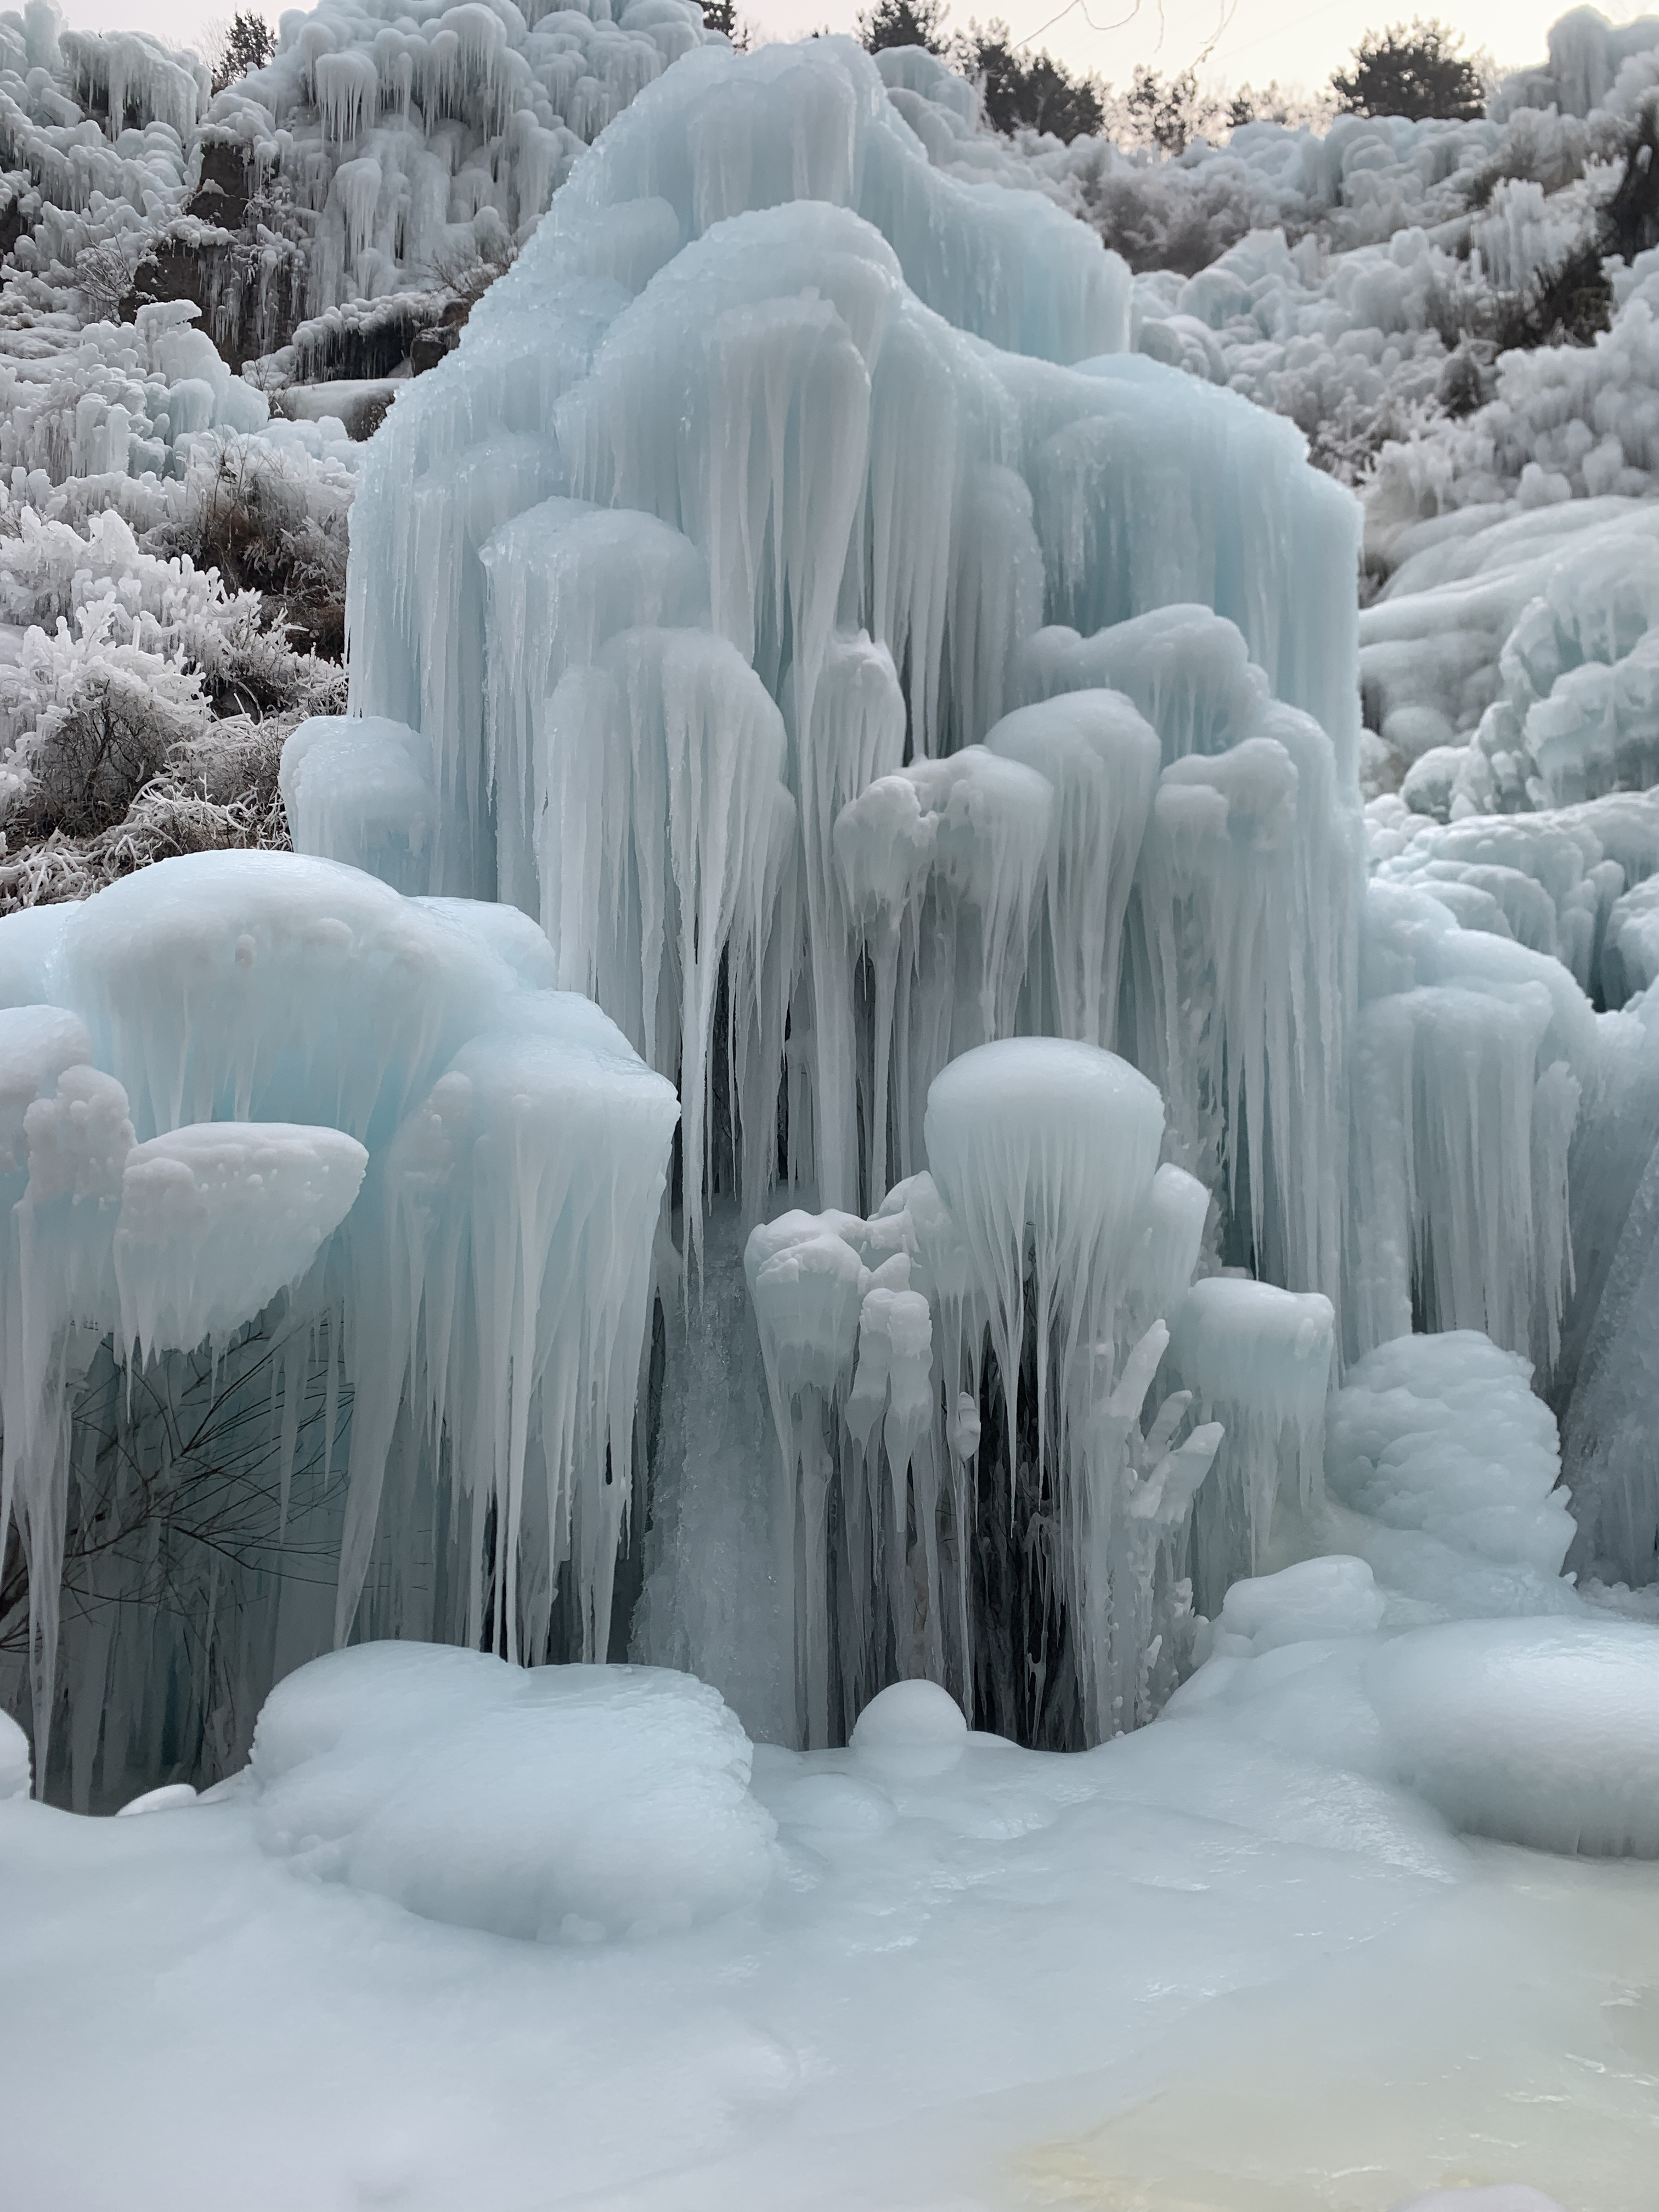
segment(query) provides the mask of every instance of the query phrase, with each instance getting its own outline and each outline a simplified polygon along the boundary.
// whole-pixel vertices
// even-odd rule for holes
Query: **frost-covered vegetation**
[[[217,72],[145,35],[73,33],[44,0],[0,21],[0,556],[6,580],[0,614],[0,908],[76,895],[167,853],[286,842],[274,764],[286,728],[341,696],[347,522],[361,445],[405,377],[443,357],[482,289],[509,263],[584,145],[646,83],[706,36],[693,9],[672,0],[616,22],[604,9],[538,18],[476,6],[433,12],[418,31],[401,8],[326,7],[276,40],[256,17],[240,18]]]

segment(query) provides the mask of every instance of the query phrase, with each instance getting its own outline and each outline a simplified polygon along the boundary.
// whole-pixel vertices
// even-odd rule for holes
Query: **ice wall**
[[[638,1653],[696,1666],[741,1699],[751,1665],[708,1592],[768,1586],[791,1728],[828,1741],[893,1671],[929,1670],[1022,1734],[1076,1741],[1145,1717],[1181,1668],[1194,1494],[1216,1441],[1184,1445],[1188,1398],[1144,1431],[1139,1416],[1188,1279],[1224,1259],[1291,1285],[1322,1312],[1295,1419],[1318,1424],[1347,1198],[1346,1047],[1356,1005],[1359,909],[1351,506],[1304,465],[1290,428],[1124,349],[1129,291],[1122,266],[1048,203],[928,161],[939,103],[840,40],[799,48],[693,54],[643,94],[580,166],[516,267],[478,305],[454,358],[403,395],[370,447],[355,521],[350,594],[354,714],[305,740],[306,842],[355,858],[380,817],[350,766],[366,742],[420,763],[394,864],[435,890],[501,896],[542,921],[565,988],[591,992],[684,1101],[675,1285],[660,1271],[665,1365],[652,1515],[672,1538],[650,1569]],[[1113,1184],[1088,1159],[1097,1112],[1080,1098],[1024,1181],[1000,1154],[953,1170],[939,1152],[979,1115],[948,1104],[983,1056],[1043,1036],[1140,1088],[1149,1129]],[[780,1455],[775,1478],[728,1477],[754,1507],[738,1530],[717,1507],[698,1373],[757,1389],[756,1323]],[[1255,1504],[1222,1514],[1209,1572],[1249,1570],[1279,1480],[1264,1445],[1239,1443]],[[977,1560],[975,1531],[1054,1515],[1031,1571]],[[1006,1076],[1011,1128],[1042,1103],[1036,1044]],[[741,1230],[775,1213],[747,1245],[753,1320],[729,1296]],[[1178,1188],[1170,1250],[1139,1249]],[[1026,1204],[1079,1243],[1045,1251]],[[1049,1677],[1032,1690],[1019,1652],[1028,1631]],[[729,1319],[719,1347],[699,1317],[704,1297]]]
[[[1107,351],[1124,341],[1124,273],[1090,236],[1036,196],[965,185],[931,169],[865,56],[836,43],[690,58],[606,134],[515,270],[478,307],[460,356],[403,398],[372,449],[356,529],[351,581],[354,706],[418,729],[432,745],[441,817],[434,886],[504,895],[543,917],[569,986],[594,988],[665,1073],[676,1068],[680,1024],[655,1022],[653,1000],[681,996],[692,917],[660,866],[681,809],[724,811],[737,757],[656,721],[652,626],[702,626],[736,652],[700,649],[731,714],[756,675],[782,721],[777,785],[778,860],[764,885],[771,911],[732,921],[757,993],[762,1029],[804,959],[811,981],[787,1001],[796,1066],[789,1168],[842,1206],[875,1197],[908,1159],[930,1077],[951,1053],[1018,1026],[1046,1026],[1051,988],[1083,1036],[1110,1042],[1076,990],[1117,1000],[1116,972],[1050,982],[1030,958],[1033,918],[1060,945],[1123,899],[1142,837],[1154,734],[1162,766],[1256,737],[1282,769],[1239,894],[1271,905],[1240,940],[1245,1000],[1278,959],[1325,961],[1302,1000],[1306,1022],[1335,1024],[1352,941],[1351,611],[1337,583],[1352,556],[1352,516],[1339,496],[1296,466],[1290,434],[1224,397]],[[1221,611],[1237,653],[1199,736],[1157,726],[1154,695],[1182,641],[1147,641],[1144,671],[1127,636],[1105,678],[1080,640],[1181,599]],[[1143,687],[1155,715],[1133,760],[1103,731],[1050,780],[999,746],[994,725],[1022,700],[1103,684]],[[1142,989],[1138,1018],[1156,1030],[1198,823],[1260,798],[1246,758],[1230,800],[1188,801],[1156,898],[1160,970]],[[872,963],[890,1097],[858,1116],[851,1005],[860,943]],[[1125,864],[1074,891],[1060,834],[1081,777]],[[637,747],[687,763],[680,781],[638,762],[601,797],[586,788],[620,685]],[[1288,883],[1264,854],[1290,841],[1345,878],[1334,929],[1312,944],[1308,909],[1331,885]],[[941,986],[909,976],[942,928],[939,973],[980,963],[943,1032],[921,1045]],[[749,1131],[772,1121],[773,1069],[750,1052],[736,1114]],[[1267,738],[1273,691],[1324,719],[1297,766],[1295,718]],[[582,870],[632,848],[611,893],[624,911],[598,915]],[[1329,1221],[1290,1237],[1310,1280],[1330,1275]],[[1069,663],[1044,620],[1079,631]],[[1254,1038],[1234,1055],[1260,1081]],[[1259,1098],[1252,1142],[1270,1143]]]
[[[591,1002],[555,991],[545,939],[508,909],[404,899],[363,872],[287,854],[221,854],[161,862],[76,906],[40,909],[0,921],[0,1161],[6,1209],[0,1312],[4,1434],[0,1525],[15,1507],[27,1545],[35,1771],[82,1804],[157,1762],[234,1762],[272,1674],[356,1631],[446,1637],[515,1656],[605,1656],[617,1551],[630,1497],[635,1401],[676,1100]]]

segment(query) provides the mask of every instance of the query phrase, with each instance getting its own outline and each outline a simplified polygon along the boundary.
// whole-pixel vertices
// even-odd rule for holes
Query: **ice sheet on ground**
[[[742,1740],[708,1692],[644,1678],[676,1711],[698,1706],[698,1759],[680,1758],[628,1703],[639,1675],[588,1673],[587,1733],[560,1724],[558,1670],[499,1702],[509,1670],[476,1655],[406,1647],[356,1651],[301,1672],[271,1703],[252,1775],[167,1817],[92,1823],[21,1801],[0,1807],[0,1916],[13,1991],[0,2041],[22,2118],[9,2140],[9,2172],[30,2203],[118,2177],[136,2208],[217,2204],[225,2166],[272,2093],[306,2094],[307,2127],[277,2131],[238,2184],[250,2212],[300,2202],[453,2206],[486,2168],[505,2201],[627,2203],[658,2212],[901,2203],[920,2212],[1134,2193],[1153,2212],[1384,2212],[1425,2188],[1529,2182],[1599,2212],[1642,2212],[1652,2164],[1656,1996],[1627,1948],[1631,1915],[1653,1910],[1652,1871],[1466,1847],[1397,1785],[1334,1772],[1301,1740],[1273,1750],[1200,1714],[1072,1758],[1032,1753],[955,1729],[955,1756],[937,1765],[945,1711],[894,1713],[911,1741],[810,1755],[758,1748],[746,1792],[731,1759]],[[623,1914],[647,1891],[737,1908],[623,1943],[512,1942],[461,1922],[551,1896],[565,1869]],[[103,2127],[64,2130],[56,1990],[96,1971],[101,2002],[74,2032],[106,2081]],[[181,2168],[159,2156],[167,2124],[160,2086],[186,2063],[202,2094],[201,2157]],[[366,1884],[270,1847],[279,1822],[382,1855]],[[746,1868],[743,1890],[702,1886],[714,1863]]]

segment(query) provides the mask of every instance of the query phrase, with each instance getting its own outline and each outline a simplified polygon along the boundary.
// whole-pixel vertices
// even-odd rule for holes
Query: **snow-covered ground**
[[[1544,2204],[1645,2212],[1659,2142],[1659,1987],[1640,1934],[1659,1908],[1659,1868],[1461,1837],[1382,1770],[1435,1759],[1452,1794],[1497,1784],[1486,1808],[1525,1833],[1549,1801],[1569,1811],[1595,1792],[1585,1722],[1632,1807],[1659,1804],[1659,1630],[1633,1676],[1613,1630],[1515,1633],[1471,1695],[1468,1655],[1367,1634],[1364,1571],[1317,1561],[1314,1585],[1242,1584],[1234,1595],[1259,1647],[1214,1696],[1187,1697],[1156,1725],[1084,1754],[1040,1754],[967,1732],[942,1691],[905,1684],[867,1707],[849,1752],[753,1751],[711,1694],[677,1674],[556,1668],[526,1675],[480,1655],[382,1644],[316,1662],[272,1698],[246,1775],[204,1802],[95,1822],[21,1802],[0,1804],[8,2187],[33,2212],[88,2206],[292,2208],[599,2205],[642,2208],[1134,2206],[1138,2212],[1379,2212],[1446,2187],[1446,2212],[1543,2212]],[[178,2146],[179,2078],[191,2083],[190,2154]]]
[[[242,1802],[100,1823],[24,1805],[1,1806],[8,2193],[32,2211],[318,2208],[591,2205],[676,2208],[1127,2206],[1174,2212],[1381,2212],[1432,2187],[1528,2183],[1571,2208],[1647,2212],[1655,2159],[1659,1993],[1638,1937],[1659,1906],[1653,1865],[1566,1859],[1443,1836],[1413,1807],[1197,1721],[1167,1724],[1072,1759],[974,1741],[941,1772],[912,1771],[903,1755],[756,1753],[753,1799],[780,1823],[768,1891],[710,1928],[609,1944],[541,1945],[416,1917],[385,1896],[310,1877],[259,1846],[257,1810]],[[1539,2198],[1455,2197],[1448,2212],[1531,2212]],[[434,1771],[410,1796],[441,1820],[447,1776]],[[493,1807],[473,1761],[468,1794],[477,1830]]]

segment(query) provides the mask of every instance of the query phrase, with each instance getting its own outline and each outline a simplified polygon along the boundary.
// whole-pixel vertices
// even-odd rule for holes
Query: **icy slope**
[[[275,60],[217,97],[204,121],[204,143],[235,149],[265,193],[290,205],[308,249],[305,292],[308,313],[442,282],[447,270],[526,241],[581,150],[672,63],[708,41],[699,10],[684,0],[633,0],[627,7],[516,7],[508,0],[405,7],[401,0],[326,0],[313,12],[284,18]]]

